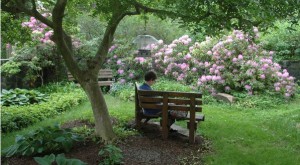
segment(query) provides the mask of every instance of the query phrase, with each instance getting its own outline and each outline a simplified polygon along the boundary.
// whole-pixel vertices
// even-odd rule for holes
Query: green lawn
[[[299,164],[300,160],[300,100],[299,99],[290,104],[280,106],[275,109],[263,110],[254,110],[250,109],[238,110],[229,106],[212,106],[206,105],[204,108],[204,112],[206,116],[206,120],[200,127],[201,134],[211,141],[214,152],[205,156],[205,162],[208,164],[235,164],[239,165],[244,164],[253,164],[288,165]]]
[[[218,165],[223,164],[233,164],[241,165],[248,164],[295,165],[300,162],[300,98],[286,105],[279,106],[275,109],[261,110],[246,109],[240,110],[228,105],[205,105],[203,111],[206,116],[206,121],[201,123],[198,129],[198,133],[204,136],[210,141],[212,152],[205,154],[204,157],[206,164],[214,164]],[[50,125],[54,123],[63,123],[70,120],[79,119],[84,119],[93,120],[90,104],[86,102],[69,112],[67,112],[53,119],[49,119],[17,132],[1,135],[2,141],[2,149],[13,143],[15,135],[19,134],[23,134],[40,126]],[[111,115],[126,121],[134,118],[134,102],[125,102],[111,96],[107,95],[106,98]]]

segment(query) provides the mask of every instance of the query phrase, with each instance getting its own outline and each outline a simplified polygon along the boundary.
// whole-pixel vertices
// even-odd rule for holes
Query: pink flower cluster
[[[123,83],[139,76],[146,70],[153,69],[169,78],[188,84],[193,84],[203,91],[207,91],[213,93],[220,92],[245,91],[250,95],[267,90],[276,92],[286,97],[293,96],[296,90],[296,85],[293,79],[286,70],[282,70],[280,65],[273,61],[274,52],[262,50],[259,45],[254,43],[251,39],[259,37],[258,28],[253,28],[255,36],[251,36],[239,30],[235,30],[229,35],[220,40],[207,37],[205,41],[201,42],[196,42],[192,45],[190,38],[186,35],[174,40],[169,45],[165,44],[161,40],[155,45],[151,45],[153,62],[151,58],[135,57],[131,59],[114,55],[110,58],[108,64],[116,67],[116,72],[119,77],[120,82]]]
[[[33,35],[32,35],[34,40],[38,40],[43,43],[48,43],[53,44],[53,43],[50,39],[50,38],[53,34],[53,32],[52,30],[48,30],[48,26],[46,24],[42,23],[34,18],[35,17],[31,17],[29,22],[23,22],[22,25],[23,27],[27,27],[31,29]],[[46,17],[50,16],[51,15],[46,13],[42,15]]]
[[[239,31],[235,30],[232,35],[225,37],[225,40],[220,41],[212,47],[212,49],[207,51],[206,56],[211,57],[204,64],[203,69],[205,69],[205,74],[199,77],[197,84],[202,90],[222,89],[226,92],[233,90],[245,90],[251,95],[255,91],[262,91],[266,89],[273,90],[281,93],[288,97],[294,94],[296,86],[294,82],[294,78],[290,76],[286,70],[280,71],[281,69],[280,65],[272,61],[272,57],[274,53],[273,51],[268,52],[262,49],[257,45],[250,41],[249,36]],[[271,83],[275,83],[274,88],[270,87]],[[194,53],[201,52],[195,50]],[[257,29],[253,30],[258,33]],[[212,63],[211,66],[207,64]]]

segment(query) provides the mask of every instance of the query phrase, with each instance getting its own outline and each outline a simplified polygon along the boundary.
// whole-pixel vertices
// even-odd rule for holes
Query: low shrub
[[[35,90],[31,90],[23,89],[16,88],[16,89],[7,90],[3,89],[1,92],[1,105],[4,106],[21,105],[19,106],[25,105],[34,104],[47,101],[48,97],[47,95]]]
[[[118,83],[113,83],[113,84],[110,90],[110,94],[114,96],[118,97],[123,100],[129,101],[129,100],[133,101],[134,99],[134,85],[131,83],[125,83],[125,84],[117,82]]]
[[[53,93],[49,95],[49,101],[38,104],[28,105],[22,106],[18,106],[2,107],[1,126],[1,131],[4,133],[9,132],[23,128],[24,128],[32,124],[47,118],[50,118],[70,109],[70,108],[79,104],[84,100],[86,100],[86,96],[81,89],[75,89],[71,92],[65,93]]]
[[[58,125],[54,125],[56,126],[48,127],[43,127],[39,129],[24,135],[19,135],[16,137],[15,144],[3,150],[2,154],[6,157],[17,156],[21,155],[24,156],[33,156],[38,154],[47,153],[64,150],[65,152],[69,152],[72,147],[74,142],[77,141],[82,141],[83,139],[82,137],[75,133],[71,132],[71,129],[63,129]]]
[[[82,160],[76,159],[69,159],[65,158],[65,155],[63,154],[59,154],[56,156],[53,154],[49,155],[45,155],[44,157],[34,157],[34,160],[40,165],[49,165],[54,163],[54,162],[58,165],[64,165],[68,164],[77,165],[86,165],[87,163],[80,161]]]
[[[123,158],[122,151],[122,150],[114,145],[110,144],[109,144],[104,147],[104,148],[99,151],[98,155],[104,158],[102,162],[99,163],[99,165],[109,165],[116,164],[120,164],[123,162],[121,162]]]

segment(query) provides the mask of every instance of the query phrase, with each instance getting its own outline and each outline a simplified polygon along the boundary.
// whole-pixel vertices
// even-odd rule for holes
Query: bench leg
[[[193,123],[189,122],[187,122],[187,127],[189,130],[189,142],[191,143],[195,143],[195,137],[197,126],[197,122]]]
[[[137,114],[135,121],[136,123],[136,128],[139,130],[140,129],[142,124],[141,119]]]
[[[164,118],[163,120],[162,118],[162,136],[164,140],[167,140],[168,136],[169,129],[167,123],[168,125],[168,118]]]

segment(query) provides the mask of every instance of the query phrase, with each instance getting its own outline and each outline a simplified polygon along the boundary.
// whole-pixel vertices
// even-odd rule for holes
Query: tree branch
[[[139,9],[140,9],[147,13],[151,13],[162,14],[168,15],[170,17],[179,17],[183,19],[190,19],[197,20],[201,20],[210,16],[211,15],[210,11],[211,10],[207,10],[207,12],[203,15],[201,17],[189,15],[185,15],[181,13],[176,13],[171,11],[156,9],[145,6],[142,4],[136,1],[133,1],[133,4],[137,10],[136,10],[138,13]],[[207,2],[208,8],[209,9],[209,2],[208,4]]]
[[[60,51],[62,55],[69,70],[76,79],[79,80],[78,78],[80,77],[79,75],[84,75],[83,74],[82,72],[79,68],[77,64],[73,58],[72,45],[71,37],[66,34],[63,29],[63,20],[65,8],[68,0],[57,0],[57,1],[53,10],[52,15],[53,20],[54,24],[53,23],[54,36],[54,40]],[[78,73],[78,75],[74,73]]]
[[[36,7],[35,1],[33,0],[31,0],[32,6],[33,6],[31,10],[26,8],[25,6],[25,2],[21,1],[23,0],[19,0],[11,1],[6,0],[1,2],[1,9],[9,13],[15,14],[20,13],[24,13],[30,16],[32,16],[36,18],[40,21],[45,24],[51,28],[53,28],[53,22],[48,19],[40,14],[37,10]],[[12,4],[9,4],[10,1]]]

